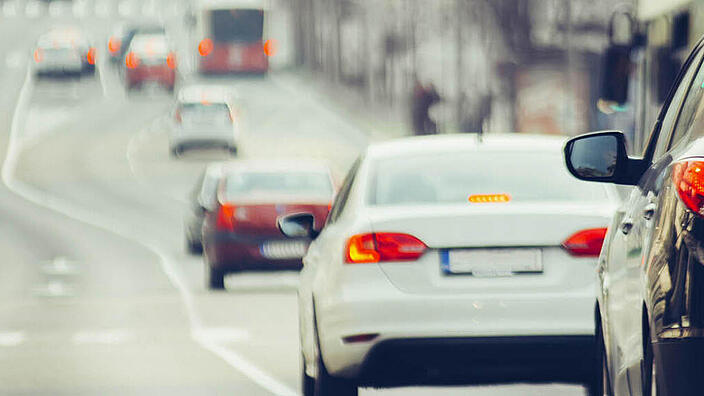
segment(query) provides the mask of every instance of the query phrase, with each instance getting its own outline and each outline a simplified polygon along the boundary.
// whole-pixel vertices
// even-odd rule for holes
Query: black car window
[[[690,64],[678,87],[672,99],[665,115],[663,119],[658,140],[653,159],[659,159],[668,149],[681,140],[684,130],[678,126],[683,125],[682,122],[688,115],[691,99],[695,96],[700,96],[701,88],[701,81],[698,82],[699,86],[692,84],[692,80],[701,63],[702,55],[701,49]],[[700,72],[695,80],[701,80],[702,76]]]
[[[703,136],[704,132],[702,129],[704,126],[704,70],[700,68],[691,86],[690,90],[684,103],[678,120],[670,147],[675,147],[682,143],[686,143]]]
[[[362,159],[357,159],[348,172],[342,185],[335,199],[328,217],[327,223],[334,223],[338,219],[342,212],[346,203],[359,167]]]

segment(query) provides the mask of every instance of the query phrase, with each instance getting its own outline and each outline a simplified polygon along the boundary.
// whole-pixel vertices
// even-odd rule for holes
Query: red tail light
[[[95,55],[96,49],[93,47],[91,47],[88,51],[86,55],[86,59],[89,64],[91,65],[95,65],[96,59],[96,53]]]
[[[424,243],[417,238],[408,234],[396,233],[370,233],[352,236],[348,241],[346,252],[346,263],[368,263],[392,261],[410,261],[418,259],[425,251],[427,247]]]
[[[174,53],[169,53],[167,56],[166,62],[169,68],[171,69],[175,69],[176,67],[176,58]]]
[[[564,241],[562,245],[570,255],[578,257],[598,257],[600,253],[607,230],[607,228],[596,228],[594,229],[585,229],[574,234]]]
[[[127,67],[127,68],[132,69],[136,68],[139,65],[140,61],[137,55],[133,52],[129,52],[126,56],[125,59],[125,63]]]
[[[678,194],[680,198],[687,208],[699,215],[704,216],[704,161],[685,161],[676,163],[673,167],[673,171],[672,178]]]
[[[228,204],[221,204],[217,213],[216,224],[216,229],[223,231],[234,231],[235,221],[235,217],[234,217],[236,209],[234,205]]]
[[[204,57],[208,56],[212,51],[214,46],[212,40],[208,38],[205,38],[199,43],[198,48],[199,54]]]
[[[34,51],[34,55],[33,55],[35,62],[39,63],[43,61],[43,51],[39,48]]]
[[[108,42],[108,50],[109,50],[111,54],[115,54],[120,50],[121,46],[121,40],[115,37],[111,37]]]

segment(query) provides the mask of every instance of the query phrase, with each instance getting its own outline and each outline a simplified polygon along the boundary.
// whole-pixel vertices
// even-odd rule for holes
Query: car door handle
[[[633,221],[631,219],[627,219],[622,222],[620,227],[621,231],[624,235],[627,235],[632,229],[634,225]]]
[[[649,203],[651,204],[646,205],[643,211],[643,218],[646,220],[651,220],[656,212],[657,206],[655,203]]]

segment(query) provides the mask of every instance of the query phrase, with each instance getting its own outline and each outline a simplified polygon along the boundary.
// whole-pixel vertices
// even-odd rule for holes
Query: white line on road
[[[133,229],[96,214],[72,203],[52,196],[14,178],[14,174],[21,149],[19,138],[21,123],[24,120],[33,87],[32,76],[28,68],[12,119],[6,157],[1,173],[2,180],[10,190],[32,203],[63,214],[70,218],[106,231],[141,245],[154,253],[158,258],[163,271],[180,294],[189,318],[191,338],[202,347],[214,353],[238,371],[263,388],[277,395],[291,396],[298,395],[295,390],[272,376],[233,350],[221,346],[213,339],[207,336],[207,331],[203,332],[204,327],[195,307],[193,296],[185,281],[179,274],[172,258],[155,243],[145,241],[136,236]]]
[[[0,347],[10,347],[17,346],[23,343],[26,338],[23,332],[0,332]]]

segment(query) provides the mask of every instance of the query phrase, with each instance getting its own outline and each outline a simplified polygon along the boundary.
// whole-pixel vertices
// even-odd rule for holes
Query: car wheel
[[[660,393],[658,387],[657,364],[654,358],[652,343],[647,340],[644,355],[644,361],[642,373],[642,384],[643,396],[656,396]]]
[[[596,363],[594,372],[592,374],[592,380],[588,385],[588,394],[591,396],[612,396],[609,371],[605,345],[600,323],[596,330]]]
[[[315,379],[307,375],[306,370],[307,367],[305,362],[305,358],[302,358],[301,371],[302,369],[302,378],[301,382],[302,384],[302,392],[303,396],[315,396]]]
[[[186,245],[188,253],[196,255],[201,254],[202,254],[203,250],[203,248],[201,242],[192,240],[190,237],[186,237]]]
[[[207,285],[210,290],[225,290],[224,281],[224,277],[225,273],[221,269],[213,268],[209,263],[206,268],[207,276]]]
[[[358,388],[356,384],[349,380],[332,376],[327,371],[323,362],[322,357],[318,356],[318,369],[317,376],[314,380],[314,396],[358,396]]]

